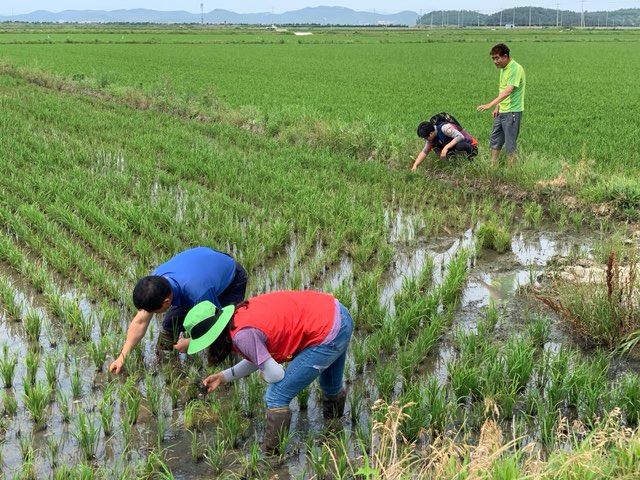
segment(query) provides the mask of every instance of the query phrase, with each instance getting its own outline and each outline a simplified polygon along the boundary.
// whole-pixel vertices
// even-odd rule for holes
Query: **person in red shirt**
[[[191,340],[187,352],[192,354],[208,348],[208,358],[222,361],[234,350],[244,358],[231,368],[208,376],[203,382],[210,393],[223,384],[246,376],[258,369],[269,386],[266,392],[267,414],[263,449],[270,453],[277,451],[279,431],[288,429],[291,417],[289,404],[296,395],[318,377],[323,395],[323,417],[337,418],[343,415],[346,397],[343,380],[346,352],[353,332],[353,321],[347,309],[331,295],[313,291],[278,291],[257,296],[237,305],[217,309],[210,301],[201,302],[189,311],[183,324]],[[288,363],[286,370],[282,363]]]

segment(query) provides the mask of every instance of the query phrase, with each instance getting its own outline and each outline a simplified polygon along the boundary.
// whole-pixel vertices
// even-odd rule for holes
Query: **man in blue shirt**
[[[169,350],[173,347],[180,351],[186,351],[189,344],[189,339],[178,339],[179,334],[184,331],[183,322],[186,315],[193,306],[207,299],[219,308],[241,302],[245,297],[247,281],[246,270],[229,255],[206,247],[197,247],[181,252],[154,270],[150,276],[144,277],[138,281],[133,291],[133,302],[138,311],[128,327],[126,339],[120,354],[110,365],[110,371],[117,374],[121,371],[125,358],[144,336],[154,313],[165,313],[158,340],[159,349]]]

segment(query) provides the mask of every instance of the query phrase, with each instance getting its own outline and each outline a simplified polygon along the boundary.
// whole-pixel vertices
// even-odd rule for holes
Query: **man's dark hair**
[[[490,55],[494,55],[505,56],[509,57],[510,55],[510,51],[506,44],[501,43],[492,47],[490,51]]]
[[[425,139],[430,135],[432,131],[434,131],[435,127],[433,123],[425,121],[422,121],[418,126],[417,130],[417,134],[420,138],[424,138]]]
[[[144,310],[151,312],[160,309],[164,301],[172,292],[171,286],[168,280],[161,276],[154,275],[144,277],[138,281],[133,291],[133,302],[136,308],[140,310]]]

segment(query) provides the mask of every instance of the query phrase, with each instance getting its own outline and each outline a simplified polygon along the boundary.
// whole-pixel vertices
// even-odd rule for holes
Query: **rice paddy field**
[[[640,366],[636,345],[640,332],[637,287],[638,217],[640,210],[637,72],[640,32],[634,30],[374,30],[318,29],[306,37],[256,28],[37,26],[0,25],[0,382],[0,476],[7,478],[315,478],[319,479],[438,478],[640,478]],[[214,371],[201,356],[155,356],[157,321],[127,361],[125,375],[114,376],[106,371],[122,344],[134,310],[130,294],[136,280],[179,251],[203,244],[233,254],[249,273],[249,296],[280,289],[316,289],[333,293],[354,315],[355,330],[346,365],[347,412],[339,422],[323,422],[319,390],[315,384],[294,399],[292,427],[275,457],[261,453],[265,383],[256,374],[206,396],[200,380]],[[492,164],[488,151],[491,116],[474,109],[497,96],[498,73],[487,52],[497,42],[506,42],[527,73],[527,102],[516,165]],[[478,159],[443,163],[429,157],[415,175],[409,168],[422,145],[415,133],[416,124],[441,110],[452,112],[481,143]]]

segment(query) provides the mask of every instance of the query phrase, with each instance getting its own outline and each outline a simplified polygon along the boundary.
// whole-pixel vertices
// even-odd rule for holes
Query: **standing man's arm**
[[[121,371],[126,357],[131,351],[141,340],[144,336],[146,332],[153,315],[153,313],[142,310],[138,310],[138,311],[132,320],[128,328],[125,342],[119,355],[110,365],[109,370],[118,375]]]
[[[499,112],[499,104],[508,97],[512,93],[514,89],[514,85],[508,85],[496,98],[489,103],[480,105],[477,107],[477,111],[484,111],[489,109],[495,107],[493,114],[494,118]]]

